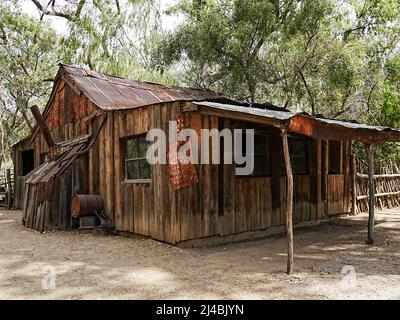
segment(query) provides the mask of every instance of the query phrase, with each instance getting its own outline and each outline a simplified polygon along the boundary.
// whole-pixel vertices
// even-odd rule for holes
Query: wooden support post
[[[357,173],[356,160],[354,156],[355,155],[351,155],[351,191],[352,195],[351,200],[352,198],[351,213],[352,215],[356,215],[357,211],[357,203],[356,184],[356,177]]]
[[[291,164],[289,150],[288,142],[287,133],[286,129],[282,129],[282,135],[283,149],[287,179],[286,202],[286,214],[287,236],[288,247],[287,260],[287,273],[290,274],[293,272],[293,177]]]
[[[375,191],[374,168],[374,145],[370,144],[372,145],[366,145],[366,147],[368,155],[368,168],[369,190],[369,207],[368,230],[368,234],[367,243],[369,244],[373,244],[374,240],[374,219],[375,197]]]
[[[6,181],[6,191],[7,189],[6,196],[6,203],[7,209],[11,209],[12,197],[12,189],[11,178],[11,174],[10,169],[6,169],[5,175]]]

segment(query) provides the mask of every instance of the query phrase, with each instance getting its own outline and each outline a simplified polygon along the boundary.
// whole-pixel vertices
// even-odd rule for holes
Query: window
[[[307,155],[306,157],[307,151],[307,142],[304,138],[292,137],[288,137],[289,152],[291,160],[292,171],[294,175],[304,174],[308,174]],[[285,169],[285,165],[283,155],[283,150],[281,150],[281,174],[285,174],[286,170]]]
[[[254,169],[252,175],[267,175],[271,174],[270,169],[270,156],[268,148],[269,148],[269,140],[267,135],[255,133],[254,136]],[[246,155],[246,135],[244,132],[242,135],[242,154],[244,158]],[[242,164],[237,164],[236,167],[245,167],[246,163]]]
[[[146,151],[149,144],[147,143],[145,135],[136,137],[124,140],[124,154],[125,176],[125,180],[134,180],[151,179],[151,169],[150,165],[147,160],[146,155]]]
[[[292,169],[294,174],[305,174],[308,172],[307,167],[306,151],[307,149],[306,144],[306,140],[301,138],[293,138],[293,137],[289,139],[289,151],[291,158]]]
[[[329,146],[329,174],[338,174],[342,173],[342,145],[340,141],[330,141],[328,142]]]

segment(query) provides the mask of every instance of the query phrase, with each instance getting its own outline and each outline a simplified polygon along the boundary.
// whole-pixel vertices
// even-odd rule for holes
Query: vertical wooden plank
[[[266,177],[263,181],[262,187],[260,189],[260,193],[259,200],[260,206],[261,222],[260,220],[261,225],[261,229],[265,229],[271,226],[272,224],[272,205],[271,184],[271,179],[270,177]]]
[[[65,214],[66,208],[66,200],[67,202],[66,195],[66,181],[65,174],[61,174],[58,178],[60,182],[60,187],[58,197],[59,195],[59,212],[58,217],[59,215],[58,229],[61,230],[65,230],[66,224],[65,218],[66,218]]]
[[[245,180],[242,178],[238,178],[235,182],[235,191],[232,197],[233,197],[235,212],[234,219],[235,217],[235,232],[238,233],[242,232],[246,230],[246,226],[245,215],[243,206],[243,202],[245,202],[247,188],[244,186]],[[227,222],[225,218],[224,223],[226,223]]]
[[[165,240],[164,229],[164,221],[163,217],[164,213],[164,201],[162,173],[162,169],[160,164],[155,164],[152,171],[152,175],[154,198],[154,215],[152,220],[151,233],[152,237],[159,240]],[[159,105],[153,105],[152,108],[152,128],[161,128],[161,110]]]
[[[321,219],[323,215],[323,207],[324,209],[322,198],[322,147],[321,140],[316,140],[316,184],[317,210],[316,208],[317,214],[317,219]]]
[[[102,131],[104,131],[104,167],[105,177],[104,175],[105,189],[105,197],[103,198],[105,202],[105,211],[113,220],[115,219],[114,212],[114,156],[114,150],[113,146],[114,142],[114,129],[115,129],[112,112],[108,112],[106,122]]]
[[[164,237],[164,241],[171,243],[175,242],[174,241],[172,215],[170,201],[170,190],[168,182],[169,179],[167,167],[166,165],[159,165],[160,175],[159,177],[160,179],[162,198],[163,215],[164,231],[163,229]],[[169,138],[168,129],[169,129],[170,111],[174,104],[165,104],[160,106],[161,110],[161,119],[160,128],[167,134],[167,138]],[[144,124],[146,120],[146,112],[142,112],[140,115],[141,121]],[[141,130],[146,130],[146,128],[142,126]]]
[[[322,146],[323,157],[322,176],[322,188],[323,192],[322,193],[324,205],[324,216],[328,216],[329,212],[328,203],[329,194],[328,193],[328,185],[329,155],[329,148],[328,141],[323,141]]]
[[[277,226],[283,223],[285,219],[282,219],[282,216],[285,216],[285,212],[282,206],[282,193],[281,195],[282,186],[280,185],[281,179],[281,168],[280,166],[281,162],[282,146],[279,134],[271,134],[270,137],[269,150],[271,157],[271,194],[272,200],[271,225],[273,226]]]
[[[282,215],[279,221],[274,221],[273,219],[273,226],[285,225],[287,223],[286,216],[286,212],[287,200],[286,202],[287,196],[287,180],[285,176],[281,176],[283,177],[280,177],[280,203],[281,215]]]
[[[222,170],[222,166],[218,164],[210,164],[210,180],[211,178],[210,185],[210,235],[217,235],[219,228],[218,222],[219,223],[218,213],[219,207],[219,197],[220,193],[219,186],[220,181],[219,180],[220,173]],[[218,117],[210,117],[209,126],[210,124],[210,129],[218,129]]]
[[[309,194],[310,220],[315,220],[317,217],[317,179],[317,172],[318,168],[317,161],[318,163],[317,156],[318,156],[317,151],[317,140],[311,139],[307,139],[308,143],[309,175]]]
[[[114,222],[117,230],[121,228],[122,212],[122,200],[121,187],[122,179],[121,174],[123,169],[122,162],[122,156],[120,139],[121,135],[120,125],[121,111],[118,111],[114,113],[113,121],[114,125],[113,146],[114,161],[113,162],[114,180],[113,184],[114,188]]]
[[[235,176],[235,164],[223,164],[223,206],[224,210],[223,219],[223,230],[222,234],[226,235],[234,233],[236,229],[235,222],[236,216],[235,201],[234,197],[235,193],[235,185],[236,181]],[[230,128],[231,123],[230,119],[224,119],[224,128]],[[224,140],[223,149],[223,153],[226,152],[226,143]],[[232,150],[233,145],[230,149]]]
[[[148,235],[149,233],[149,215],[150,205],[149,207],[150,195],[151,187],[148,185],[143,185],[141,189],[142,194],[141,195],[142,202],[141,219],[141,226],[142,234],[144,235]]]
[[[181,238],[181,216],[179,198],[179,192],[173,191],[170,187],[169,180],[168,167],[169,166],[165,165],[165,172],[164,179],[165,179],[164,183],[168,193],[170,203],[171,215],[171,239],[172,243],[180,242]],[[172,103],[169,109],[169,121],[176,121],[180,110],[180,103]],[[169,122],[164,125],[165,126],[166,134],[167,141],[169,141]],[[148,111],[146,117],[149,118],[149,113]]]

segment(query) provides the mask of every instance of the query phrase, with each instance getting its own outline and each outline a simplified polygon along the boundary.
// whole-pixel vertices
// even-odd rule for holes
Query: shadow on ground
[[[285,275],[286,263],[286,238],[281,236],[209,248],[183,249],[145,238],[103,237],[73,232],[54,232],[43,234],[24,228],[20,223],[20,211],[0,211],[0,298],[5,299],[29,298],[34,299],[182,299],[188,298],[203,299],[337,299],[357,298],[396,299],[400,297],[400,214],[395,210],[387,210],[377,214],[375,246],[365,245],[367,216],[363,215],[335,220],[325,224],[295,231],[295,274]],[[55,289],[42,289],[49,281],[49,267],[55,269]]]

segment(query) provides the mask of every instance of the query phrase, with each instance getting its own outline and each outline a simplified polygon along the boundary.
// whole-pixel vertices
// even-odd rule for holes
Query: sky
[[[164,13],[165,10],[176,2],[176,0],[160,0],[161,6],[162,15],[161,20],[163,30],[172,30],[181,20],[182,22],[182,17],[176,16],[169,16]],[[67,23],[65,19],[60,17],[45,16],[44,19],[50,22],[58,34],[65,34],[67,29]],[[23,12],[31,15],[35,17],[40,17],[39,11],[36,7],[31,0],[22,0],[22,8]],[[60,2],[63,2],[67,0],[57,0]],[[44,2],[43,0],[40,2]]]

